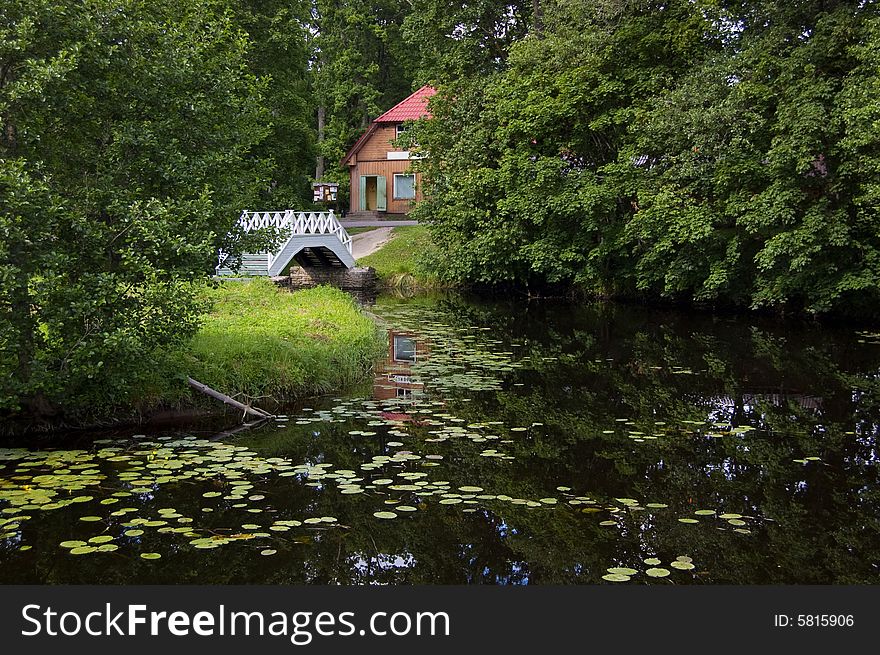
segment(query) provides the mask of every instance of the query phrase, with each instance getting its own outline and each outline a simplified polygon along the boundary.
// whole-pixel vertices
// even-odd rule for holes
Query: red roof
[[[369,128],[356,142],[341,161],[340,165],[345,165],[354,153],[359,151],[376,129],[378,123],[398,123],[410,120],[416,120],[423,117],[430,118],[431,116],[427,109],[428,100],[438,92],[435,88],[425,85],[405,99],[375,119],[371,124]]]
[[[401,122],[409,120],[416,120],[423,117],[430,117],[427,107],[428,100],[438,92],[431,86],[425,85],[405,99],[375,119],[375,123]]]

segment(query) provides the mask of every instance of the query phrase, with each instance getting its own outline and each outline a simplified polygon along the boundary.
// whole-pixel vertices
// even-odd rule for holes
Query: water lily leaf
[[[161,558],[161,554],[152,552],[148,553],[142,553],[140,554],[140,558],[147,560],[154,560],[159,559]]]
[[[86,546],[87,544],[86,542],[77,540],[71,540],[65,541],[60,543],[60,546],[64,548],[68,548],[68,549]]]
[[[378,511],[373,514],[376,518],[388,520],[395,519],[399,516],[395,512],[385,511]]]
[[[265,549],[260,552],[260,554],[264,556],[269,556],[277,554],[277,550],[271,549]]]
[[[654,577],[656,578],[669,576],[671,572],[667,569],[663,568],[649,568],[644,573],[650,577]]]
[[[639,572],[636,570],[631,568],[621,567],[616,567],[612,568],[607,568],[608,573],[616,574],[620,574],[628,576],[632,576],[637,574]]]
[[[670,562],[670,566],[676,569],[683,570],[691,570],[695,568],[693,564],[689,562],[677,561]]]
[[[646,564],[650,566],[656,566],[660,564],[661,564],[661,560],[657,558],[648,558],[642,561]]]
[[[75,555],[79,555],[91,553],[96,552],[97,548],[93,546],[83,546],[79,547],[76,547],[70,550],[70,554]]]
[[[696,519],[688,518],[679,518],[678,521],[682,523],[689,524],[693,524],[698,523],[700,522]]]
[[[616,573],[608,573],[610,574],[603,575],[601,579],[611,582],[627,582],[631,580],[631,577],[627,575]]]

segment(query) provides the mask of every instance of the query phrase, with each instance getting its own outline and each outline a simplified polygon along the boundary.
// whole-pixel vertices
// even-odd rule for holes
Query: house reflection
[[[429,351],[427,342],[414,333],[391,329],[389,333],[389,348],[386,358],[377,364],[373,387],[373,397],[378,400],[401,399],[411,398],[414,394],[418,394],[424,387],[423,383],[414,378],[412,368],[415,363],[423,358]]]

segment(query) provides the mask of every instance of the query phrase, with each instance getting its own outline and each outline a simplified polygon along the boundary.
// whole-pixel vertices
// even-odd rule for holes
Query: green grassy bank
[[[375,269],[383,285],[389,287],[437,288],[441,286],[440,281],[428,271],[427,263],[433,252],[433,245],[427,228],[423,225],[395,227],[392,232],[393,238],[377,251],[358,260],[358,266],[369,266]]]
[[[209,292],[213,307],[182,359],[188,375],[228,395],[278,400],[325,393],[361,382],[369,376],[373,361],[381,345],[375,324],[358,309],[351,297],[337,289],[326,287],[290,292],[279,289],[267,280],[255,279],[247,283],[225,282],[219,288]]]
[[[266,279],[255,278],[246,282],[223,282],[218,288],[206,290],[210,310],[203,316],[201,329],[185,347],[158,358],[165,362],[153,379],[140,389],[135,405],[142,416],[197,408],[222,409],[221,403],[189,389],[185,381],[188,376],[240,401],[269,408],[276,402],[341,390],[369,379],[374,361],[384,345],[374,322],[360,311],[350,296],[335,288],[326,287],[290,292],[279,288]]]

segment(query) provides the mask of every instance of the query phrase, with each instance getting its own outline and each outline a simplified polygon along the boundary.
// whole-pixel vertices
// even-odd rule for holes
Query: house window
[[[411,174],[395,174],[393,185],[393,197],[397,200],[410,200],[415,198],[415,175]]]
[[[398,138],[408,130],[409,128],[407,125],[403,124],[398,124],[396,127],[396,138]]]
[[[403,336],[394,336],[393,345],[393,360],[399,362],[414,362],[416,358],[416,344],[414,338]]]

